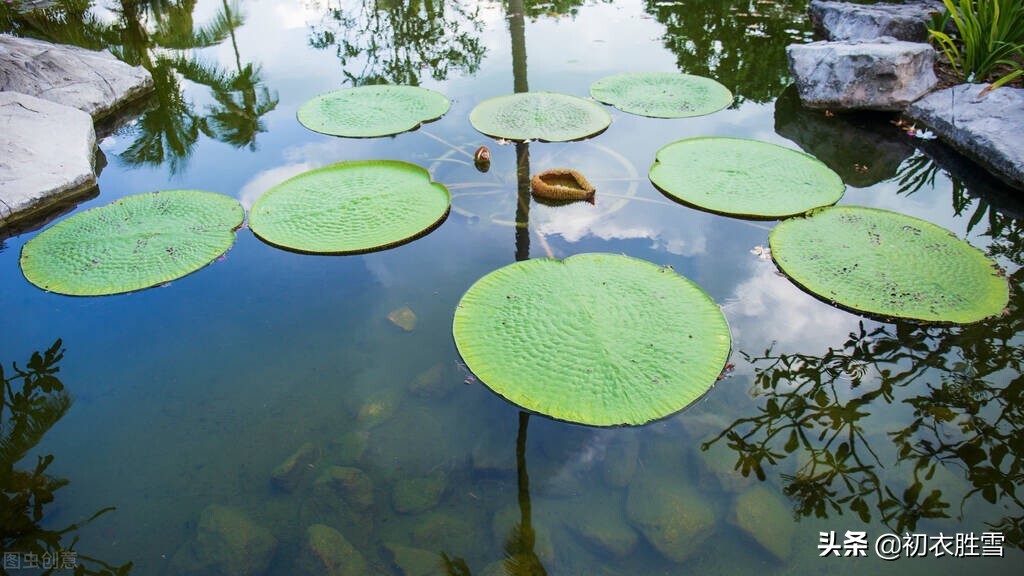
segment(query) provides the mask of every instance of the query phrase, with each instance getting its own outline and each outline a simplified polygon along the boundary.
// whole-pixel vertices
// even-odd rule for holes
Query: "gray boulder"
[[[809,108],[828,108],[836,111],[849,110],[874,110],[899,111],[929,92],[938,83],[933,70],[934,50],[928,44],[903,42],[888,37],[874,41],[818,42],[787,46],[790,69],[802,103]]]
[[[38,214],[75,196],[95,188],[94,155],[96,144],[92,120],[89,115],[77,109],[15,92],[0,92],[0,228],[17,221]]]
[[[984,166],[1013,186],[1024,189],[1024,89],[1002,87],[981,95],[986,85],[978,84],[963,84],[934,92],[911,106],[906,113],[909,118],[932,129],[939,138],[966,156]]]
[[[88,113],[96,120],[105,117],[116,109],[152,91],[154,82],[149,72],[140,66],[133,67],[118,60],[108,52],[93,51],[71,46],[52,44],[44,41],[0,35],[0,91],[13,91],[20,92],[76,108]]]
[[[925,42],[928,38],[928,26],[933,14],[944,10],[942,3],[937,1],[927,1],[900,3],[859,4],[847,2],[812,0],[808,8],[808,13],[816,31],[828,40],[834,41],[857,40],[871,40],[885,36],[912,42]]]

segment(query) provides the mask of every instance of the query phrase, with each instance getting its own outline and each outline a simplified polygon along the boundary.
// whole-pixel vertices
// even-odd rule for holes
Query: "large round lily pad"
[[[612,254],[580,254],[563,260],[534,259],[506,266],[481,278],[463,296],[454,315],[453,332],[457,348],[471,371],[487,386],[516,405],[561,420],[600,426],[641,424],[672,414],[691,403],[710,389],[722,371],[730,350],[729,330],[721,310],[701,288],[671,270],[638,259]]]
[[[243,223],[244,211],[236,200],[220,194],[191,190],[172,190],[130,196],[70,217],[45,230],[23,247],[20,261],[23,273],[29,281],[45,290],[70,295],[90,296],[123,293],[155,286],[184,276],[203,267],[226,252],[235,240],[234,231]]]
[[[662,72],[638,72],[618,74],[600,79],[591,85],[591,94],[595,99],[613,106],[623,111],[643,116],[662,118],[679,118],[706,115],[728,107],[733,102],[733,95],[725,86],[709,78],[685,74]]]
[[[298,121],[311,130],[325,134],[347,137],[375,137],[395,134],[414,129],[423,123],[439,118],[450,109],[450,101],[443,94],[420,87],[397,85],[371,85],[334,91],[316,96],[301,106],[297,113]]]
[[[824,164],[805,153],[768,143],[744,139],[716,137],[700,137],[673,142],[660,149],[650,170],[650,179],[660,189],[677,200],[712,212],[758,218],[778,218],[803,213],[814,208],[835,204],[844,194],[845,186],[840,177]]]
[[[595,135],[603,131],[610,125],[611,117],[604,108],[594,102],[574,96],[556,93],[526,92],[492,98],[479,103],[470,113],[470,121],[475,129],[489,136],[515,141],[538,140],[551,142],[576,140]]]
[[[802,217],[785,220],[774,228],[770,236],[771,252],[780,269],[802,287],[824,299],[854,310],[887,317],[939,322],[970,323],[1001,313],[1008,303],[1008,284],[993,262],[979,250],[958,239],[949,231],[923,220],[880,209],[842,206],[822,209]]]
[[[448,191],[442,184],[432,182],[427,171],[417,165],[391,160],[371,160],[338,163],[300,174],[268,190],[254,203],[249,216],[250,227],[256,235],[270,244],[300,252],[341,254],[366,252],[395,246],[423,235],[442,223],[448,212],[451,200]]]

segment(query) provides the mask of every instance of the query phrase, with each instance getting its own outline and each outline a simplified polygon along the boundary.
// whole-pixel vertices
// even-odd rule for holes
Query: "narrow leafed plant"
[[[930,28],[930,35],[947,57],[959,77],[969,82],[983,81],[994,75],[992,89],[1001,86],[1024,74],[1021,59],[1024,55],[1024,4],[1019,0],[943,0],[947,13],[934,21]],[[955,36],[945,32],[946,25],[951,18],[957,30]],[[1010,72],[999,75],[1002,67],[1010,68]]]

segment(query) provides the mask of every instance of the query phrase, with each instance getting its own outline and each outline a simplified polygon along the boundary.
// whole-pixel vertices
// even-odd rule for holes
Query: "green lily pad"
[[[612,254],[580,254],[563,260],[535,259],[509,265],[484,276],[467,291],[454,314],[453,333],[457,348],[471,371],[492,390],[517,405],[557,419],[596,426],[639,425],[677,412],[708,391],[722,371],[730,350],[729,330],[721,310],[701,288],[671,270],[638,259]]]
[[[442,94],[421,87],[396,85],[372,85],[334,91],[316,96],[301,106],[297,113],[298,121],[311,130],[324,134],[347,137],[376,137],[396,134],[414,129],[422,124],[440,118],[450,109],[450,100]]]
[[[300,252],[341,254],[366,252],[392,247],[418,238],[437,227],[448,214],[450,203],[449,191],[441,184],[432,182],[427,171],[417,165],[391,160],[371,160],[338,163],[300,174],[268,190],[254,203],[249,216],[250,229],[261,239],[276,246]]]
[[[661,72],[637,72],[620,74],[603,78],[591,84],[591,95],[597,100],[613,106],[623,111],[643,116],[662,118],[679,118],[706,115],[728,107],[733,102],[733,95],[725,86],[709,78],[685,74]]]
[[[23,273],[30,282],[45,290],[68,295],[89,296],[116,294],[147,288],[180,278],[205,266],[226,252],[234,243],[236,230],[243,223],[244,211],[236,200],[220,194],[191,190],[172,190],[128,196],[107,205],[76,214],[48,228],[23,246],[20,262]]]
[[[491,137],[517,141],[536,140],[552,142],[579,140],[602,132],[611,124],[611,117],[601,106],[591,101],[565,94],[540,92],[525,92],[488,99],[477,105],[470,113],[470,121],[475,129]]]
[[[746,139],[714,137],[700,137],[673,142],[660,149],[649,174],[651,181],[668,196],[705,210],[729,215],[759,218],[777,218],[800,214],[812,209],[833,204],[843,196],[845,189],[842,179],[824,164],[807,154],[772,144]]]
[[[890,318],[903,318],[934,322],[970,323],[1001,313],[1008,303],[1008,283],[994,263],[981,252],[939,226],[905,215],[873,208],[843,206],[820,209],[803,217],[786,220],[776,226],[770,234],[771,252],[780,269],[795,282],[817,296],[849,309]]]

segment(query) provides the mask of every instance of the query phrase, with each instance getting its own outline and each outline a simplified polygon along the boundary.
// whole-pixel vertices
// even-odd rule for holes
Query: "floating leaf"
[[[316,96],[301,106],[297,114],[299,122],[315,132],[344,137],[375,137],[395,134],[418,128],[422,123],[438,119],[450,109],[450,101],[443,94],[420,87],[396,85],[371,85],[334,91]]]
[[[538,140],[551,142],[576,140],[595,135],[603,131],[610,125],[611,117],[599,104],[577,97],[558,93],[526,92],[492,98],[479,103],[470,114],[470,121],[475,129],[491,137],[517,141]]]
[[[650,180],[667,195],[688,204],[713,212],[759,218],[777,218],[800,214],[812,209],[833,204],[842,197],[845,187],[840,177],[821,162],[804,153],[772,144],[746,139],[714,137],[700,137],[673,142],[658,150],[655,163],[650,170]]]
[[[250,227],[257,236],[273,245],[301,252],[316,253],[359,253],[387,248],[413,240],[438,226],[447,215],[450,204],[449,191],[441,184],[432,182],[426,170],[413,164],[390,160],[371,160],[338,163],[300,174],[270,189],[255,202],[250,212]]]
[[[20,261],[23,273],[29,281],[45,290],[69,295],[92,296],[129,292],[162,284],[182,277],[205,266],[226,252],[234,242],[236,229],[243,223],[244,211],[236,200],[220,194],[191,190],[172,190],[128,196],[107,205],[76,214],[48,228],[24,246]]]
[[[679,118],[706,115],[728,107],[733,102],[733,95],[727,88],[716,81],[705,77],[677,73],[659,72],[622,73],[601,79],[591,84],[591,95],[596,99],[626,112],[643,116],[662,118]]]
[[[563,260],[535,259],[508,265],[481,278],[463,295],[454,317],[453,334],[458,349],[470,370],[492,390],[519,406],[561,420],[600,426],[637,425],[669,415],[695,401],[716,382],[730,351],[729,330],[722,312],[703,290],[670,269],[625,256],[605,254],[581,254]]]
[[[890,317],[943,322],[968,323],[1001,313],[1008,301],[1008,284],[993,262],[982,253],[943,228],[916,218],[880,209],[842,206],[822,209],[803,217],[786,220],[775,227],[770,236],[771,253],[782,271],[799,285],[822,298],[852,310]]]

